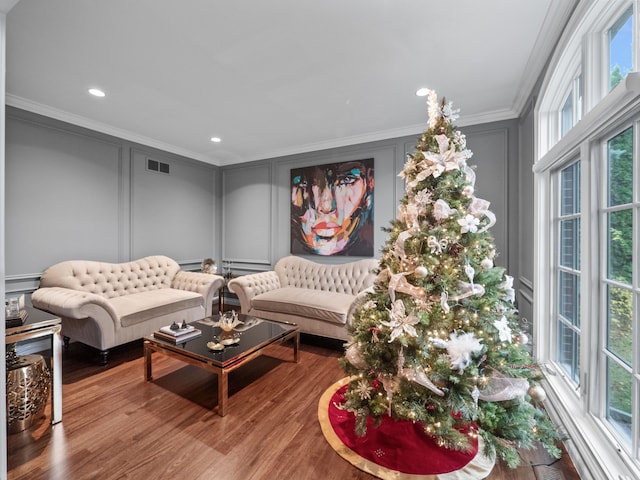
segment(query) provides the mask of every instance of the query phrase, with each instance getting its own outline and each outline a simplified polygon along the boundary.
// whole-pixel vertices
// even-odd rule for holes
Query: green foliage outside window
[[[633,128],[629,128],[608,141],[608,206],[630,205],[628,208],[609,213],[608,271],[607,275],[609,279],[631,286],[633,270],[633,212],[631,205],[633,198]],[[632,290],[625,288],[611,287],[608,294],[608,330],[607,349],[629,366],[632,362],[633,312]],[[608,408],[631,415],[632,409],[632,377],[624,368],[611,366],[609,370],[609,395]]]

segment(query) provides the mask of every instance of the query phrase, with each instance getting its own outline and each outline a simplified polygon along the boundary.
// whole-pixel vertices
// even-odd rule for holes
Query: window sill
[[[596,418],[582,410],[581,401],[567,383],[560,377],[547,376],[544,384],[548,397],[545,406],[550,416],[556,425],[562,425],[566,430],[568,439],[562,440],[581,478],[587,479],[592,478],[596,479],[605,478],[615,480],[620,480],[640,478],[640,466],[633,464],[627,453],[617,446],[617,442]]]

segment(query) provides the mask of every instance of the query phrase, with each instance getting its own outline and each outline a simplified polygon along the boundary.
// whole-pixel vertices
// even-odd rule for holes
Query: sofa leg
[[[63,336],[63,347],[65,351],[67,351],[69,347],[70,339],[71,338],[67,336]]]
[[[100,357],[101,361],[100,362],[101,365],[106,365],[108,362],[108,358],[109,350],[102,350],[98,353],[100,353]]]

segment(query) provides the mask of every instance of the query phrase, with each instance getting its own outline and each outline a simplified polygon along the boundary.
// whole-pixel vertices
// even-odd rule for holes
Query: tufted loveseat
[[[348,320],[350,309],[358,294],[373,285],[378,265],[377,259],[365,259],[342,264],[321,264],[294,256],[288,256],[279,260],[272,271],[263,272],[237,277],[229,281],[228,288],[238,296],[242,313],[266,319],[286,321],[297,323],[301,331],[315,335],[339,339],[348,339],[348,333],[345,327]]]
[[[204,273],[183,271],[177,262],[165,256],[151,256],[119,264],[77,260],[61,262],[46,269],[41,276],[39,288],[32,294],[32,306],[62,317],[62,333],[67,344],[70,338],[101,350],[103,364],[107,362],[108,349],[141,338],[164,326],[177,322],[198,320],[211,315],[213,296],[224,283],[224,277]]]

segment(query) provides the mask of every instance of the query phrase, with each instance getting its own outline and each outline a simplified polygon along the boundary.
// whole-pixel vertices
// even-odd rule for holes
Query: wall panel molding
[[[522,276],[521,275],[518,279],[518,280],[520,283],[520,285],[525,287],[532,292],[533,292],[534,287],[533,282],[529,279]]]
[[[222,260],[237,264],[270,265],[272,261],[273,221],[274,216],[273,211],[272,165],[268,163],[260,163],[225,169],[222,172]]]

